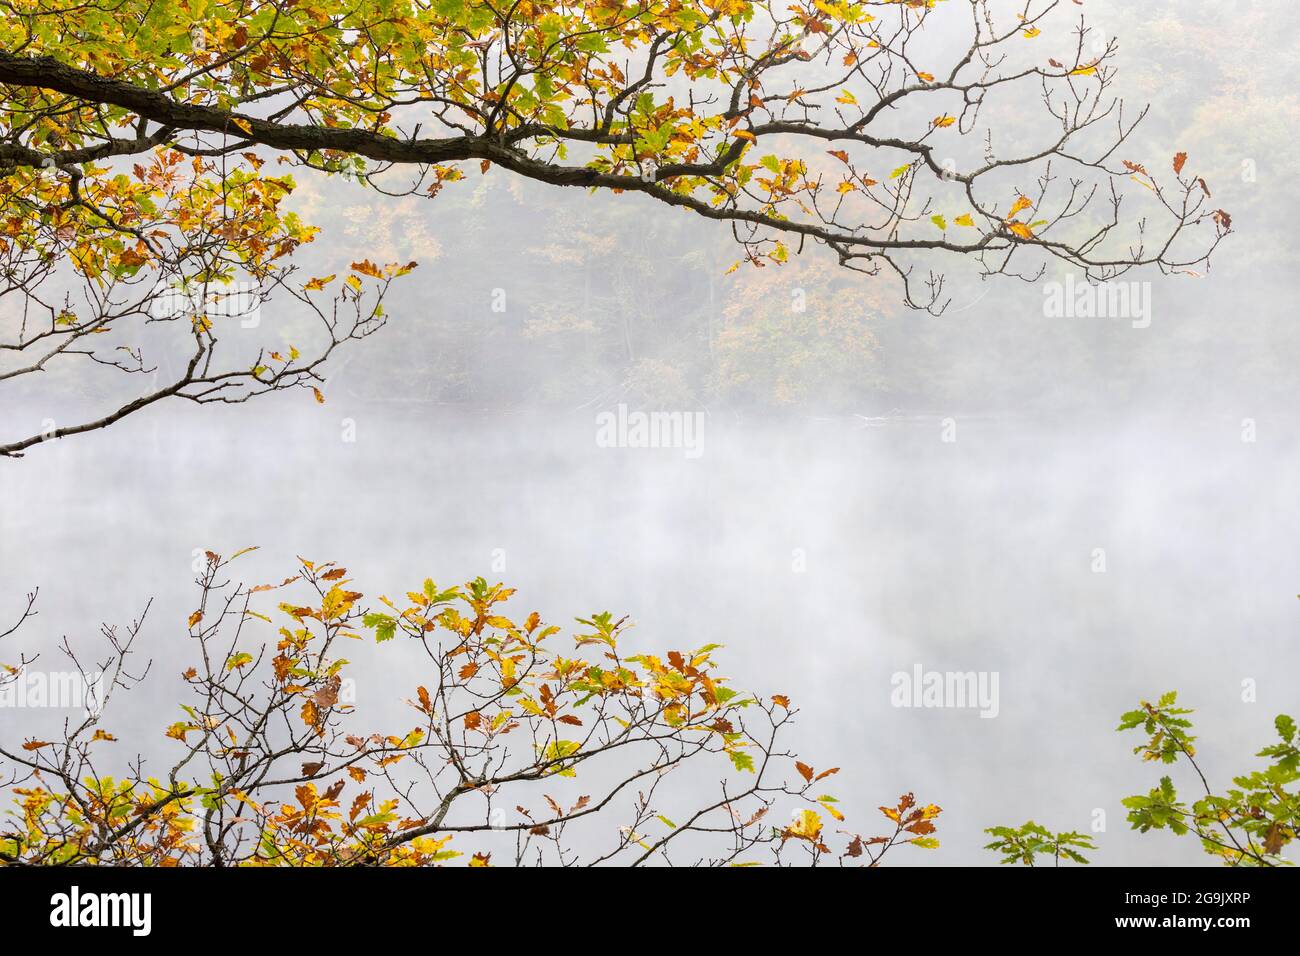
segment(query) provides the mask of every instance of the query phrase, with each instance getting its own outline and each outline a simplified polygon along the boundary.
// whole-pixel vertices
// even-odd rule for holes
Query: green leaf
[[[728,753],[734,766],[738,771],[747,772],[754,772],[754,761],[752,756],[740,750],[731,750]]]
[[[1280,737],[1285,741],[1289,743],[1294,739],[1296,730],[1296,724],[1293,718],[1284,714],[1279,714],[1275,720],[1275,726]]]

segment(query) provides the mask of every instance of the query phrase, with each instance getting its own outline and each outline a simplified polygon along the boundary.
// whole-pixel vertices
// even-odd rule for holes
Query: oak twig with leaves
[[[1176,706],[1177,694],[1171,690],[1153,704],[1143,700],[1138,708],[1122,715],[1117,731],[1142,730],[1149,738],[1133,750],[1145,760],[1172,764],[1183,761],[1193,769],[1204,795],[1190,804],[1180,797],[1171,777],[1165,775],[1147,795],[1134,795],[1123,799],[1132,828],[1141,832],[1167,829],[1176,835],[1196,834],[1206,852],[1228,865],[1268,867],[1291,864],[1281,854],[1284,847],[1296,838],[1300,822],[1300,788],[1293,787],[1300,779],[1300,748],[1295,721],[1285,714],[1276,716],[1275,725],[1280,741],[1263,748],[1256,756],[1269,758],[1270,764],[1263,770],[1236,776],[1233,788],[1216,795],[1198,762],[1188,715],[1194,711]],[[1051,856],[1058,866],[1061,856],[1080,864],[1089,863],[1077,850],[1095,850],[1091,837],[1075,832],[1054,834],[1031,821],[1018,828],[999,826],[984,831],[998,838],[985,848],[1003,854],[1000,862],[1033,865],[1037,856]]]
[[[167,398],[230,403],[289,388],[319,390],[323,363],[339,345],[370,335],[384,323],[383,293],[412,263],[341,262],[326,276],[299,276],[294,254],[317,234],[287,207],[294,182],[283,167],[358,181],[383,194],[436,195],[471,169],[657,202],[730,226],[747,262],[762,266],[821,245],[847,268],[893,277],[906,304],[938,312],[946,305],[943,262],[973,262],[977,275],[1037,280],[1052,263],[1103,282],[1141,266],[1179,274],[1201,269],[1232,223],[1180,150],[1157,162],[1122,155],[1146,109],[1132,112],[1114,92],[1116,41],[1093,32],[1063,0],[832,0],[790,4],[733,0],[521,0],[499,5],[477,0],[120,0],[72,5],[46,0],[10,0],[0,34],[0,385],[78,383],[106,376],[132,397],[106,411],[36,430],[6,417],[0,456],[18,456],[42,441],[100,429]],[[311,319],[310,327],[250,332],[249,311],[272,297]]]
[[[1097,849],[1090,836],[1074,831],[1054,833],[1031,820],[1017,828],[999,826],[988,828],[984,831],[997,839],[984,847],[1002,854],[1001,864],[1020,863],[1030,867],[1036,865],[1036,857],[1049,857],[1052,866],[1059,867],[1062,857],[1079,864],[1085,864],[1089,862],[1080,851]]]
[[[144,617],[122,634],[105,627],[108,653],[94,668],[64,647],[77,670],[100,689],[82,721],[66,723],[58,736],[0,743],[0,790],[15,802],[0,826],[0,863],[145,866],[426,866],[455,860],[475,865],[811,864],[876,864],[896,845],[933,848],[937,806],[918,806],[910,793],[886,813],[894,832],[877,838],[828,829],[822,819],[845,820],[825,783],[839,768],[814,769],[786,750],[780,739],[797,712],[782,694],[763,699],[738,692],[714,669],[715,644],[659,656],[623,650],[626,621],[604,612],[585,619],[570,643],[534,612],[517,622],[503,612],[514,590],[479,579],[447,589],[428,581],[399,601],[382,598],[368,611],[341,566],[303,561],[297,574],[276,585],[243,586],[228,579],[231,561],[209,552],[187,633],[197,661],[180,676],[190,695],[165,731],[175,755],[155,773],[110,729],[112,700],[139,684],[149,668],[133,666]],[[355,706],[346,682],[348,655],[368,644],[407,657],[385,680],[410,716],[398,729],[379,730]],[[34,617],[32,594],[18,625]]]
[[[1133,750],[1145,760],[1172,764],[1183,761],[1193,769],[1204,794],[1189,805],[1179,794],[1169,775],[1146,795],[1133,795],[1124,800],[1130,824],[1142,832],[1165,828],[1178,835],[1195,834],[1206,851],[1231,866],[1275,866],[1289,863],[1279,855],[1285,846],[1295,839],[1300,822],[1300,788],[1293,787],[1300,778],[1300,747],[1293,718],[1279,714],[1274,722],[1280,741],[1264,748],[1256,755],[1271,760],[1267,768],[1232,778],[1235,787],[1216,794],[1198,763],[1187,709],[1176,706],[1176,691],[1162,695],[1156,703],[1142,701],[1139,708],[1122,715],[1119,731],[1140,729],[1149,738]]]

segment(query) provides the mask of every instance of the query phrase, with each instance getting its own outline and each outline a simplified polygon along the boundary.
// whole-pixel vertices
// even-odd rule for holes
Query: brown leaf
[[[341,678],[337,674],[329,679],[323,687],[314,694],[312,698],[317,706],[323,708],[329,708],[337,704],[341,685]]]
[[[813,768],[797,760],[795,764],[796,769],[805,780],[807,782],[812,782],[814,778],[814,772]]]
[[[1183,168],[1187,158],[1187,153],[1184,151],[1179,151],[1173,158],[1173,168],[1176,174],[1180,174]]]
[[[1286,841],[1285,838],[1284,830],[1279,823],[1275,822],[1269,827],[1263,842],[1263,847],[1266,853],[1273,855],[1280,853]]]

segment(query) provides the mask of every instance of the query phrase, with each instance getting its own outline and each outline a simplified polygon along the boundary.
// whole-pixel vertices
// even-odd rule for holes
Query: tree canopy
[[[383,292],[416,263],[343,262],[327,276],[297,276],[294,253],[317,234],[289,206],[295,169],[355,179],[385,194],[435,195],[470,172],[499,168],[531,180],[659,202],[729,225],[742,250],[737,265],[781,263],[811,244],[827,247],[841,265],[893,279],[907,304],[936,311],[945,306],[943,260],[975,262],[976,274],[1037,278],[1055,260],[1103,282],[1140,265],[1177,273],[1201,268],[1232,222],[1179,151],[1158,164],[1123,154],[1146,109],[1126,112],[1114,89],[1116,41],[1096,34],[1059,0],[1006,4],[983,0],[769,3],[740,0],[590,0],[574,3],[449,0],[185,0],[163,5],[137,0],[9,0],[0,35],[0,385],[68,365],[78,381],[90,370],[149,381],[113,411],[0,439],[0,455],[16,456],[41,441],[101,428],[165,398],[234,403],[286,387],[319,390],[323,365],[336,348],[383,325]],[[297,301],[316,327],[285,348],[231,330],[258,326],[257,307],[274,295]]]
[[[787,696],[742,693],[716,668],[714,644],[653,654],[626,649],[627,618],[601,612],[581,619],[571,639],[537,615],[506,617],[513,589],[481,579],[446,588],[429,581],[398,599],[381,597],[367,608],[343,566],[307,561],[279,585],[235,583],[231,561],[209,552],[198,580],[197,606],[186,622],[195,662],[179,676],[188,693],[164,730],[173,753],[154,771],[139,740],[118,739],[115,700],[138,685],[150,669],[139,661],[143,617],[124,629],[105,625],[103,651],[93,659],[64,643],[63,650],[86,695],[84,713],[47,738],[0,741],[0,794],[14,802],[0,828],[0,865],[235,866],[424,866],[445,864],[672,864],[745,865],[825,861],[874,866],[897,845],[934,849],[938,806],[918,804],[910,793],[882,808],[884,834],[858,834],[827,789],[839,767],[814,767],[798,759],[783,743],[798,711]],[[414,652],[390,701],[352,690],[348,658],[365,653],[364,644]],[[0,694],[14,693],[32,661],[26,657],[0,669]],[[34,592],[16,624],[0,632],[1,641],[37,614]],[[391,702],[408,715],[381,728],[376,721]]]

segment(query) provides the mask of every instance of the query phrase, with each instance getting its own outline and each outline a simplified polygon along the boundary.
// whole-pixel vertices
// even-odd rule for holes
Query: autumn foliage
[[[782,694],[760,697],[737,690],[715,669],[716,644],[660,654],[627,652],[628,621],[603,612],[580,620],[571,637],[533,612],[516,619],[505,606],[514,590],[479,579],[447,589],[430,581],[396,599],[381,597],[367,609],[344,567],[303,561],[297,574],[276,585],[242,586],[228,580],[232,562],[209,553],[194,612],[170,632],[191,642],[195,662],[179,676],[187,695],[165,729],[166,755],[152,764],[114,730],[113,700],[139,683],[134,662],[142,621],[123,633],[107,627],[104,692],[84,718],[55,737],[3,742],[0,753],[13,812],[0,827],[0,861],[17,864],[109,864],[123,866],[393,866],[604,863],[618,865],[697,863],[720,865],[851,863],[875,866],[896,845],[933,848],[938,806],[917,804],[911,794],[881,811],[889,823],[882,835],[864,835],[851,828],[828,787],[839,768],[811,766],[787,751],[781,741],[798,710]],[[346,658],[369,652],[401,658],[355,692]],[[369,712],[393,711],[384,730]]]
[[[0,456],[18,456],[41,442],[101,429],[159,401],[243,402],[276,390],[305,389],[321,400],[324,365],[338,347],[373,334],[387,319],[381,302],[390,282],[415,266],[346,255],[317,275],[302,275],[300,249],[317,235],[291,208],[292,173],[336,177],[393,195],[433,197],[462,179],[496,170],[538,182],[657,202],[727,226],[740,245],[735,265],[775,266],[817,246],[839,265],[881,278],[893,299],[938,313],[949,303],[944,268],[965,263],[975,276],[1037,280],[1052,264],[1104,282],[1139,267],[1179,274],[1201,271],[1233,223],[1183,150],[1169,149],[1170,161],[1124,155],[1145,110],[1127,112],[1114,89],[1116,41],[1093,30],[1062,0],[937,2],[933,0],[821,0],[795,4],[726,0],[527,0],[502,6],[471,0],[189,0],[71,5],[45,0],[14,0],[0,24],[0,266],[7,277],[0,323],[0,384],[92,377],[128,394],[98,413],[0,437]],[[308,320],[263,336],[245,334],[251,307],[273,302]]]

